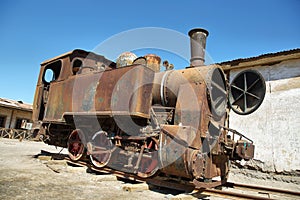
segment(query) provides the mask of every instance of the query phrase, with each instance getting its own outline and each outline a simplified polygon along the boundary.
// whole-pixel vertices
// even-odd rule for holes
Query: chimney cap
[[[192,36],[195,32],[202,32],[206,34],[208,37],[209,33],[206,29],[200,28],[195,28],[191,30],[188,32],[188,34],[191,38]]]

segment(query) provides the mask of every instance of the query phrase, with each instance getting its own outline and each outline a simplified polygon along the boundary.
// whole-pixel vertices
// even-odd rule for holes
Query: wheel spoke
[[[247,104],[247,97],[248,96],[244,95],[244,107],[243,111],[246,112],[247,107],[248,109]]]
[[[247,77],[245,72],[244,75],[244,91],[247,91]]]
[[[216,102],[214,107],[215,107],[216,110],[219,108],[224,101],[224,97],[221,96],[219,97],[214,101]]]
[[[232,104],[234,105],[234,104],[244,96],[244,93],[241,94],[241,95],[236,98]]]
[[[253,86],[254,88],[254,84],[255,85],[261,80],[259,78],[257,79],[248,87],[247,91],[249,91]]]
[[[222,93],[226,95],[226,90],[225,92],[224,88],[221,87],[221,86],[214,82],[212,82],[212,85],[222,92]]]
[[[246,94],[255,98],[259,100],[261,99],[261,98],[251,93],[247,92],[246,93]]]
[[[242,92],[244,92],[244,90],[234,85],[231,85],[231,87],[238,90]]]

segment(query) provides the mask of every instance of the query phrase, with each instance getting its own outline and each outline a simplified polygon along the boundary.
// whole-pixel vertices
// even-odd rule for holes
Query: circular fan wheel
[[[264,79],[261,74],[254,70],[247,70],[240,72],[233,80],[230,86],[229,99],[229,103],[232,110],[238,114],[245,115],[249,114],[255,111],[260,106],[263,101],[265,94],[266,87]]]
[[[74,130],[74,132],[73,130],[68,139],[67,145],[68,149],[68,153],[69,157],[72,161],[77,161],[84,157],[85,152],[84,141],[84,135],[82,131],[78,129]]]

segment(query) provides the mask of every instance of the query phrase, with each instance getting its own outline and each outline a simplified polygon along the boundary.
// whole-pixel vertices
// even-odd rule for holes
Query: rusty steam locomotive
[[[84,161],[89,162],[95,169],[112,171],[119,176],[136,178],[143,180],[152,180],[159,185],[164,181],[181,184],[188,184],[198,188],[212,187],[225,183],[229,170],[229,160],[251,159],[254,155],[254,146],[252,141],[240,133],[228,127],[228,113],[230,108],[241,114],[247,114],[258,108],[264,97],[265,91],[265,84],[260,74],[255,71],[247,70],[237,75],[230,85],[221,67],[217,65],[204,66],[204,51],[208,32],[203,29],[194,29],[189,32],[191,43],[191,60],[190,65],[184,69],[160,71],[161,59],[157,55],[151,54],[137,58],[125,66],[111,61],[100,55],[82,50],[75,50],[46,61],[42,63],[37,85],[34,101],[33,118],[45,143],[69,149],[69,158],[75,162]],[[51,73],[51,79],[47,78],[47,73]]]

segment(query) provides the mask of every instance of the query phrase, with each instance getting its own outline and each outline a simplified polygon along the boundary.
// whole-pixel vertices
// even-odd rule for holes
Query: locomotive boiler
[[[90,163],[96,169],[112,172],[119,176],[126,177],[132,177],[143,180],[152,180],[156,183],[166,186],[164,182],[192,185],[197,188],[214,187],[226,182],[229,170],[229,160],[248,160],[254,157],[254,146],[252,140],[238,132],[228,127],[228,114],[230,108],[240,114],[249,114],[259,107],[265,95],[265,84],[260,74],[252,70],[247,70],[237,75],[230,86],[221,67],[217,65],[204,66],[204,53],[208,32],[203,29],[194,29],[189,32],[191,44],[191,54],[190,65],[183,69],[177,70],[169,69],[161,71],[161,57],[151,54],[137,58],[128,53],[118,58],[117,63],[97,54],[77,49],[49,60],[42,62],[35,95],[33,109],[33,118],[40,135],[46,144],[68,148],[70,159],[74,162],[84,161]]]

